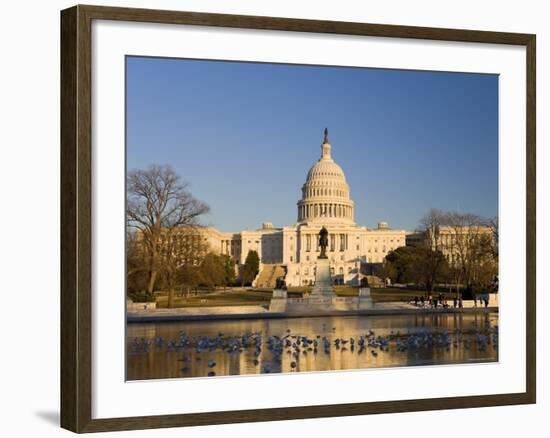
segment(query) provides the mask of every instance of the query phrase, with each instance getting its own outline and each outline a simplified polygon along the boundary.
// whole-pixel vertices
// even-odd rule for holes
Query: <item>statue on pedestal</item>
[[[276,289],[285,290],[287,290],[286,282],[283,277],[278,277],[276,280]]]
[[[320,253],[319,259],[324,259],[328,258],[326,254],[326,250],[328,246],[328,230],[323,226],[319,233],[319,244],[321,252]]]

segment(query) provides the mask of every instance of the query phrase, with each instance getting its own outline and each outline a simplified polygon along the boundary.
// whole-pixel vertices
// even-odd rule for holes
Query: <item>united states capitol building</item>
[[[255,281],[257,287],[273,287],[277,278],[284,277],[288,286],[310,285],[314,283],[316,262],[320,251],[318,237],[320,229],[325,226],[329,233],[329,244],[327,250],[333,284],[359,284],[372,264],[381,263],[389,251],[406,244],[407,231],[391,229],[386,222],[379,222],[376,228],[371,228],[357,224],[354,217],[355,204],[350,195],[350,190],[344,171],[332,158],[332,147],[328,139],[328,133],[325,129],[325,136],[321,148],[321,157],[310,169],[301,190],[301,198],[297,203],[297,220],[295,224],[278,228],[269,223],[264,223],[258,230],[247,230],[235,233],[226,233],[210,227],[203,230],[204,237],[213,251],[231,256],[238,266],[243,265],[250,250],[257,251],[260,258],[260,272]]]

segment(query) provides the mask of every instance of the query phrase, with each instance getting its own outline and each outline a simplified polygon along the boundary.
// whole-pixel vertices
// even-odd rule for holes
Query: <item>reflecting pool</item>
[[[448,314],[316,317],[277,319],[197,321],[170,323],[129,323],[127,327],[127,380],[196,377],[308,371],[320,371],[443,364],[490,362],[498,360],[498,313],[472,314]]]

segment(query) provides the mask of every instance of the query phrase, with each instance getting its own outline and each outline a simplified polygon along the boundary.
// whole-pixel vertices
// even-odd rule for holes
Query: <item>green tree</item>
[[[223,262],[224,268],[224,286],[228,286],[234,284],[236,280],[235,263],[231,257],[227,255],[222,255]]]
[[[250,285],[258,273],[259,271],[259,256],[256,250],[249,250],[242,270],[241,281],[241,285],[244,286],[245,284]]]
[[[201,284],[211,288],[222,285],[225,285],[226,278],[225,263],[224,257],[213,253],[208,253],[204,258],[200,266],[201,280]]]
[[[433,250],[422,244],[421,246],[400,247],[388,253],[385,259],[384,268],[384,274],[397,283],[409,283],[422,284],[425,288],[427,295],[431,294],[436,283],[445,277],[449,268],[446,259],[441,251],[437,250]]]
[[[416,277],[413,269],[414,265],[414,260],[417,256],[418,250],[416,247],[405,246],[407,247],[400,247],[388,253],[385,258],[383,272],[384,276],[389,277],[393,283],[405,283],[416,282]]]

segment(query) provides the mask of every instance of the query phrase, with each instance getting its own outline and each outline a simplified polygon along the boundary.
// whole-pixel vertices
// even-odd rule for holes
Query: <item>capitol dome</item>
[[[325,128],[325,136],[321,149],[322,153],[320,159],[312,166],[307,175],[306,181],[302,188],[302,198],[298,203],[298,222],[302,223],[313,222],[331,223],[354,224],[354,204],[350,197],[350,191],[342,168],[331,157],[331,146],[328,140],[328,130]]]

